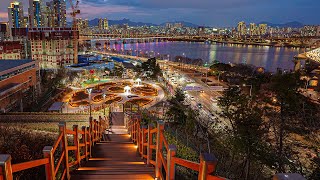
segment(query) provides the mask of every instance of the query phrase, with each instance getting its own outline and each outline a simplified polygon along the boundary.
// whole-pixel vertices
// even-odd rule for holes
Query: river
[[[293,48],[280,47],[258,46],[246,45],[224,44],[214,44],[194,42],[152,42],[150,43],[144,43],[122,44],[111,44],[109,48],[115,48],[119,50],[123,49],[128,50],[132,49],[133,55],[138,51],[146,53],[147,52],[152,55],[163,54],[169,54],[169,58],[172,60],[176,56],[185,56],[193,59],[197,58],[201,58],[205,62],[211,63],[216,60],[220,62],[227,63],[242,63],[251,64],[257,67],[264,67],[267,71],[274,72],[279,68],[284,70],[288,70],[293,69],[294,65],[293,61],[293,57],[305,49]]]

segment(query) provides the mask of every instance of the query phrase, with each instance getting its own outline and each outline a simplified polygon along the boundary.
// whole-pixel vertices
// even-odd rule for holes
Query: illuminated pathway
[[[154,167],[146,165],[137,152],[137,146],[133,144],[130,138],[124,125],[123,118],[117,118],[113,122],[112,130],[108,136],[106,136],[105,141],[96,144],[93,149],[93,153],[91,158],[82,166],[70,174],[72,180],[85,179],[110,179],[115,180],[119,179],[142,180],[153,180],[155,176],[154,173]]]

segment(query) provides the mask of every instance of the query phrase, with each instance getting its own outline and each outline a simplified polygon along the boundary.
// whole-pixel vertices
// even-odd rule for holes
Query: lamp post
[[[103,97],[103,101],[104,99],[103,103],[104,115],[105,117],[105,106],[106,94],[104,92]]]
[[[244,88],[246,86],[250,86],[250,89],[249,94],[251,98],[252,95],[252,85],[249,85],[243,84]]]
[[[89,106],[90,110],[89,108],[90,116],[90,120],[92,118],[92,114],[91,103],[91,94],[93,89],[92,88],[88,88],[86,89],[89,95]]]

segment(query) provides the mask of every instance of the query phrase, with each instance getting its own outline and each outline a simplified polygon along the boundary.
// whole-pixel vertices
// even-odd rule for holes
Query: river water
[[[176,56],[185,56],[193,59],[197,58],[201,58],[205,62],[211,63],[216,60],[220,62],[227,63],[242,63],[251,64],[257,67],[264,67],[267,71],[274,72],[279,68],[284,70],[288,70],[293,69],[294,65],[293,61],[293,57],[303,51],[305,49],[293,48],[278,47],[260,46],[244,45],[224,44],[214,44],[194,42],[153,42],[149,43],[144,43],[122,44],[111,44],[109,48],[115,48],[119,50],[123,49],[128,50],[132,49],[133,55],[136,55],[138,51],[146,53],[146,52],[151,55],[164,54],[169,54],[169,58],[172,60]]]

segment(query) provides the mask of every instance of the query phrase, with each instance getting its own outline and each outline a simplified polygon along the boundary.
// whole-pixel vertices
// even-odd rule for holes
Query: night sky
[[[257,22],[265,21],[273,23],[285,23],[291,21],[298,21],[305,24],[320,24],[320,0],[80,0],[80,9],[82,13],[80,17],[91,19],[97,17],[107,17],[110,19],[120,19],[127,18],[133,21],[150,22],[158,24],[169,21],[185,21],[194,23],[200,25],[217,26],[236,26],[237,22],[243,20],[247,22]],[[7,8],[11,0],[0,0],[0,21],[7,20]],[[21,0],[24,4],[25,13],[27,12],[28,0]]]

